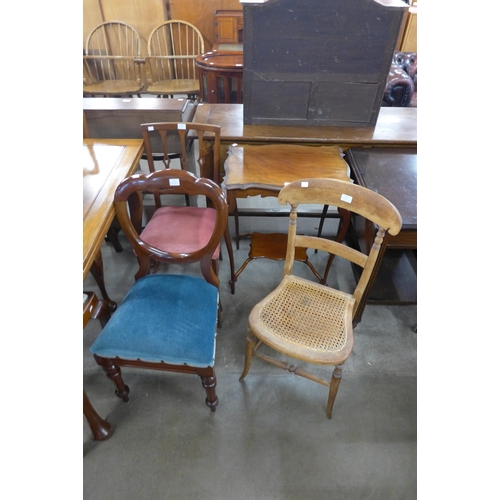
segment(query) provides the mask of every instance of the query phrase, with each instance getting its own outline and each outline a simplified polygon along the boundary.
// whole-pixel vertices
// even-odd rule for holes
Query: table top
[[[143,151],[143,139],[83,139],[83,278],[85,278],[98,252],[115,214],[113,201],[116,188],[122,180],[135,172]]]
[[[174,111],[183,112],[188,106],[193,104],[190,99],[182,98],[165,99],[147,98],[123,98],[83,97],[83,111],[127,111],[131,110],[146,111]]]
[[[346,154],[356,180],[359,184],[380,194],[393,203],[400,212],[403,222],[402,230],[417,230],[417,152],[398,148],[351,148]]]
[[[257,142],[327,144],[337,144],[347,147],[359,145],[417,147],[417,108],[393,107],[381,107],[376,127],[301,126],[281,125],[251,125],[243,123],[243,104],[205,103],[199,103],[192,122],[199,123],[207,123],[221,126],[221,141],[228,142]]]
[[[299,179],[324,177],[350,181],[350,170],[349,166],[342,157],[342,149],[337,145],[323,146],[311,146],[291,144],[267,144],[230,145],[228,158],[225,163],[225,176],[221,185],[228,191],[258,189],[276,191],[276,196],[285,184]]]
[[[239,52],[223,51],[210,51],[196,57],[196,65],[206,70],[212,70],[216,71],[223,70],[238,70],[243,71],[243,54]]]

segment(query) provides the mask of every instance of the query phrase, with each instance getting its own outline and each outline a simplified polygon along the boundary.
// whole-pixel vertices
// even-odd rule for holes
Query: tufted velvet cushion
[[[201,278],[187,275],[154,274],[146,276],[137,280],[91,347],[91,353],[108,358],[140,359],[144,361],[158,362],[163,361],[170,364],[200,367],[214,366],[218,296],[218,290]]]
[[[208,242],[214,230],[216,219],[216,212],[214,208],[171,206],[166,206],[158,209],[154,212],[153,216],[142,232],[140,236],[143,241],[161,250],[176,253],[183,253],[192,252],[204,247]],[[218,246],[214,254],[213,258],[218,260],[220,247]]]

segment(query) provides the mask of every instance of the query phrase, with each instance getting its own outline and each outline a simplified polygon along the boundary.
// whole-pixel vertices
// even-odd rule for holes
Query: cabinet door
[[[215,17],[215,31],[216,43],[238,43],[237,19],[234,17]]]
[[[406,25],[400,50],[403,52],[417,52],[417,6],[412,6],[409,10],[408,20]]]

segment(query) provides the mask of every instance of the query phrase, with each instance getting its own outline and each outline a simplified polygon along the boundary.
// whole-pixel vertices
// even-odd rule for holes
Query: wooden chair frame
[[[249,318],[244,367],[240,382],[247,375],[254,355],[276,366],[329,387],[329,395],[327,405],[327,417],[331,418],[333,406],[342,376],[342,366],[353,350],[353,317],[365,291],[387,232],[393,236],[399,233],[402,223],[401,217],[395,206],[382,196],[363,187],[343,181],[331,179],[306,179],[291,183],[281,190],[278,198],[279,204],[291,204],[287,249],[282,281],[278,287],[252,309]],[[335,206],[360,215],[374,222],[379,228],[368,256],[339,242],[318,237],[297,234],[297,216],[299,204],[314,204]],[[296,248],[314,248],[345,259],[364,269],[352,294],[332,289],[324,285],[294,277],[292,273]],[[264,344],[285,355],[306,363],[335,366],[330,381],[258,351]],[[304,314],[293,315],[288,312],[306,304],[314,304],[305,308]],[[314,306],[319,300],[323,301],[322,311]],[[312,324],[316,325],[317,332],[313,331]],[[337,320],[332,321],[331,317],[336,315]],[[278,330],[283,326],[285,334]]]
[[[148,40],[148,56],[146,60],[146,72],[148,85],[147,93],[159,96],[173,96],[177,94],[186,94],[194,99],[200,92],[198,72],[195,62],[197,56],[204,53],[204,40],[200,31],[193,24],[180,20],[169,20],[156,27],[151,33]]]
[[[125,23],[118,21],[104,22],[92,30],[87,39],[85,53],[83,57],[83,89],[84,95],[91,96],[97,95],[110,96],[131,96],[135,94],[140,96],[143,86],[141,67],[145,60],[141,56],[141,47],[140,36],[136,29]]]
[[[135,276],[136,280],[150,273],[152,261],[166,262],[174,264],[200,263],[201,273],[207,282],[218,288],[220,280],[214,270],[212,256],[219,244],[227,224],[228,214],[228,205],[222,190],[210,179],[198,178],[189,172],[168,169],[155,172],[151,174],[136,174],[124,180],[118,187],[115,193],[115,205],[118,219],[138,258],[139,268]],[[208,197],[217,213],[216,223],[213,234],[205,247],[190,253],[177,254],[165,252],[149,245],[142,240],[136,226],[137,214],[142,212],[142,196],[143,192],[158,193],[200,195]],[[151,362],[138,359],[106,358],[94,354],[97,363],[102,366],[107,375],[116,385],[116,395],[126,402],[129,400],[129,388],[124,382],[121,375],[121,367],[134,367],[182,373],[196,374],[200,377],[206,392],[206,404],[214,412],[219,401],[215,392],[216,380],[214,366],[198,367],[171,364],[164,362]],[[170,183],[170,179],[175,179],[177,183]]]
[[[201,177],[212,179],[216,184],[220,185],[219,171],[220,139],[220,126],[200,123],[184,122],[159,122],[142,124],[141,128],[145,152],[150,172],[155,172],[155,162],[161,161],[166,169],[171,168],[172,157],[179,157],[181,168],[186,171],[189,167],[193,139],[198,139],[198,157],[194,160],[198,167]],[[234,257],[229,227],[225,229],[224,236],[230,264],[230,281],[231,293],[235,294],[235,284]],[[156,207],[160,206],[158,195],[155,199]],[[153,142],[155,135],[157,140],[155,145]]]

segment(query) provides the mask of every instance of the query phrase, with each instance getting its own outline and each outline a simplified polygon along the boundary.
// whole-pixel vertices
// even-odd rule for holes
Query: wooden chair
[[[112,428],[110,424],[99,415],[91,403],[84,388],[83,393],[83,412],[91,430],[94,440],[101,441],[107,439],[112,433]],[[101,324],[105,324],[111,312],[106,302],[99,300],[93,292],[83,292],[83,329],[91,319],[99,319]]]
[[[146,62],[147,79],[148,83],[147,93],[159,96],[173,96],[177,94],[185,94],[194,99],[200,92],[200,86],[195,61],[197,56],[204,53],[204,41],[201,32],[193,25],[187,22],[178,20],[170,20],[158,26],[151,32],[148,42],[148,56]]]
[[[167,169],[146,175],[136,174],[124,180],[118,187],[115,193],[116,212],[121,226],[139,260],[139,269],[135,276],[136,281],[90,349],[97,362],[115,384],[117,396],[128,402],[129,388],[123,382],[120,366],[135,367],[194,374],[199,375],[206,392],[206,403],[214,412],[219,401],[215,393],[216,379],[214,368],[215,343],[218,306],[218,292],[219,280],[214,268],[213,256],[217,249],[227,224],[228,206],[222,190],[210,179],[198,178],[189,172]],[[188,249],[184,241],[180,248],[176,243],[175,230],[170,233],[173,242],[168,248],[162,249],[145,240],[137,229],[136,222],[141,213],[143,192],[199,195],[209,197],[212,207],[213,224],[209,231],[209,225],[205,224],[197,245],[193,243]],[[152,260],[179,265],[199,262],[203,277],[185,274],[150,274]]]
[[[291,204],[287,252],[282,281],[277,288],[255,306],[249,315],[249,330],[246,343],[245,364],[240,380],[244,379],[249,370],[254,355],[276,366],[329,387],[329,395],[327,405],[327,417],[331,418],[333,405],[341,379],[343,365],[353,350],[353,316],[367,285],[386,233],[393,235],[399,234],[402,222],[399,212],[390,202],[380,195],[360,186],[333,179],[306,179],[291,183],[282,189],[279,195],[279,204]],[[297,234],[297,212],[299,204],[316,204],[336,206],[358,214],[374,222],[379,228],[370,252],[366,255],[339,242],[313,236],[301,236]],[[292,275],[296,248],[315,248],[346,259],[364,269],[353,294],[345,292]],[[259,351],[263,343],[282,354],[310,364],[335,366],[332,377],[329,381]]]
[[[143,124],[141,126],[145,152],[150,172],[155,172],[155,162],[161,162],[164,168],[168,169],[172,168],[172,159],[179,158],[181,169],[193,171],[198,167],[201,176],[211,179],[219,186],[219,182],[220,126],[197,123],[160,122]],[[231,293],[235,293],[234,261],[232,245],[229,227],[226,227],[224,234],[230,265],[230,279]],[[161,219],[153,219],[149,222],[147,231],[160,232]],[[200,225],[205,211],[199,208],[196,212],[200,218]],[[155,200],[156,209],[161,208],[161,201],[158,195]],[[196,156],[193,142],[196,137],[198,141],[198,151]],[[219,251],[214,255],[214,259],[221,258]],[[212,140],[207,140],[210,135]],[[172,216],[176,215],[172,211]],[[168,232],[165,237],[169,237]]]
[[[131,96],[135,94],[139,96],[143,88],[141,72],[141,49],[140,36],[136,29],[125,23],[117,21],[103,23],[96,27],[89,35],[87,39],[85,53],[83,59],[84,65],[83,90],[84,96]]]

